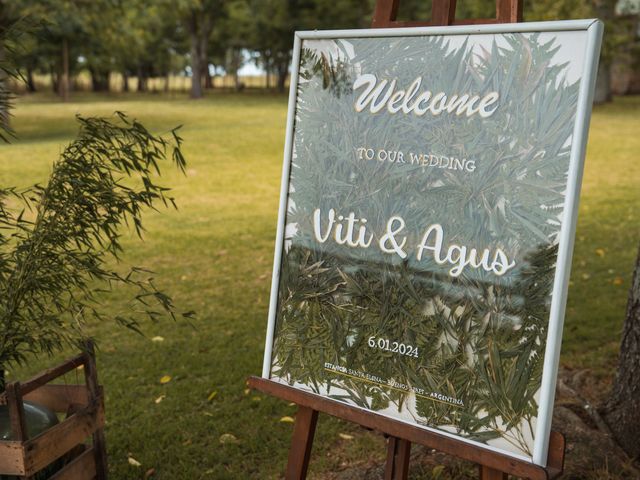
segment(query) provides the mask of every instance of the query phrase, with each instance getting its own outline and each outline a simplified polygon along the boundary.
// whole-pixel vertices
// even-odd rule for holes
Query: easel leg
[[[286,472],[285,476],[286,480],[305,480],[309,463],[310,455],[319,412],[308,407],[300,406],[296,415],[291,445]]]
[[[482,465],[479,465],[480,476],[480,480],[508,480],[508,475],[498,470],[493,469]]]
[[[388,440],[387,455],[384,480],[408,480],[408,473],[410,454],[411,443],[409,441],[391,436]]]

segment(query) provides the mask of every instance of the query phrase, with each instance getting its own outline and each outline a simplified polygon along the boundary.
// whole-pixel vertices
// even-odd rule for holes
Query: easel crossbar
[[[561,460],[563,456],[556,453],[564,450],[564,437],[555,431],[551,433],[549,452],[549,466],[544,467],[497,452],[485,449],[436,432],[430,431],[384,416],[303,391],[274,381],[253,376],[248,379],[249,387],[283,400],[357,424],[412,443],[419,444],[504,473],[535,480],[550,480],[562,474],[563,465],[554,463]]]

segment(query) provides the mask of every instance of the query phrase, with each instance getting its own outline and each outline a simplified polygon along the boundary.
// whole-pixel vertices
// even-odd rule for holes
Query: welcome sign
[[[304,32],[296,34],[279,224],[263,376],[312,393],[545,465],[584,152],[602,30],[600,22],[591,20],[487,26],[321,32]]]

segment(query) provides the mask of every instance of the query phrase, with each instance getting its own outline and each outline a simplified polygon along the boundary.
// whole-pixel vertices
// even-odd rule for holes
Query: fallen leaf
[[[343,433],[339,433],[339,437],[344,440],[352,440],[355,438],[351,435]]]
[[[128,463],[132,466],[137,467],[141,467],[142,465],[141,463],[134,458],[130,456],[128,458]]]
[[[172,379],[173,378],[169,375],[165,375],[160,378],[160,382],[161,384],[165,384],[169,383]]]
[[[147,479],[155,475],[155,468],[149,468],[145,473],[144,478]]]
[[[210,393],[207,399],[210,402],[214,400],[217,395],[217,391],[214,391]]]
[[[244,395],[248,395],[251,391],[252,390],[248,388],[244,390]]]
[[[591,275],[587,273],[583,273],[582,275],[582,279],[587,280],[589,280],[591,276]]]
[[[260,402],[262,400],[261,397],[257,396],[253,396],[255,397],[252,397],[252,401],[256,402]]]
[[[229,433],[224,433],[226,434],[222,434],[219,438],[220,443],[222,444],[239,443],[238,439],[233,434]]]
[[[203,412],[203,415],[211,417],[215,417],[214,416],[212,413],[208,412]]]
[[[442,465],[436,465],[432,470],[432,477],[435,479],[439,478],[444,470],[445,467]]]
[[[597,248],[595,251],[598,256],[603,257],[605,256],[605,250],[602,248]]]
[[[617,277],[613,280],[613,284],[617,286],[622,285],[624,283],[624,279],[621,277]]]
[[[295,422],[294,418],[293,418],[289,416],[282,416],[284,417],[280,418],[280,422],[285,423],[293,423]]]
[[[161,395],[155,399],[155,403],[158,404],[162,402],[166,397],[166,395]]]
[[[154,336],[151,340],[156,343],[164,342],[164,337],[160,336]]]

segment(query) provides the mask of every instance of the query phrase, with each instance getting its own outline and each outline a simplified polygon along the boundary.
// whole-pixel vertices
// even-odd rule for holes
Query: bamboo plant
[[[154,321],[164,313],[175,318],[176,314],[171,298],[156,287],[148,271],[134,266],[123,272],[117,267],[122,254],[121,231],[123,226],[130,225],[140,237],[143,231],[142,214],[146,208],[175,205],[166,188],[156,183],[155,176],[160,173],[160,165],[170,157],[179,169],[184,170],[185,162],[181,149],[181,138],[174,129],[169,139],[153,135],[141,124],[118,112],[115,119],[77,117],[81,127],[78,136],[62,153],[45,185],[37,185],[25,191],[2,187],[0,192],[0,391],[4,385],[3,372],[11,365],[24,363],[30,356],[54,353],[69,345],[79,346],[87,338],[86,325],[88,320],[107,321],[112,316],[101,309],[100,296],[119,284],[134,288],[136,292],[128,315],[114,315],[115,322],[138,332],[141,318],[146,317]]]
[[[6,369],[24,363],[31,357],[43,354],[51,355],[68,346],[83,346],[88,335],[86,327],[88,320],[106,321],[112,318],[119,324],[139,332],[140,321],[144,316],[154,321],[164,314],[176,318],[176,312],[171,298],[156,288],[150,272],[135,266],[123,272],[118,265],[123,253],[121,240],[122,226],[132,226],[140,237],[143,230],[142,214],[145,209],[176,205],[167,188],[156,183],[161,164],[171,160],[183,172],[186,164],[181,149],[182,140],[175,128],[166,138],[153,135],[140,123],[117,111],[113,119],[77,117],[80,127],[77,138],[65,148],[45,184],[22,190],[0,185],[0,394],[4,391]],[[8,86],[8,79],[22,80],[13,58],[26,31],[24,21],[4,22],[0,28],[0,139],[7,143],[15,136],[10,124],[13,96]],[[131,287],[135,293],[126,315],[115,315],[104,313],[99,298],[118,285]],[[190,318],[192,312],[181,314]]]

